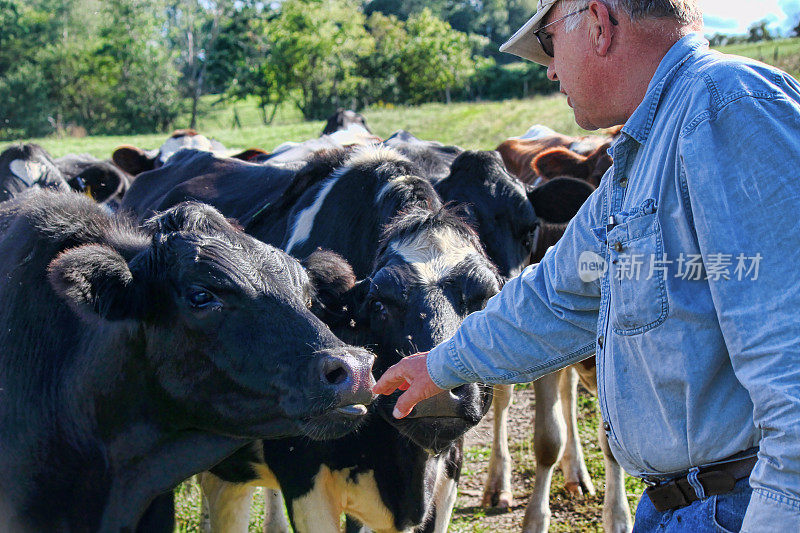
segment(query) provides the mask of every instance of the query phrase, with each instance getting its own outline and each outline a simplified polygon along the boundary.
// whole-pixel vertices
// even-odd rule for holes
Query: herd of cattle
[[[395,396],[375,398],[370,391],[375,378],[404,356],[429,349],[448,338],[468,314],[482,308],[507,280],[539,260],[554,243],[612,163],[607,151],[613,136],[570,138],[539,126],[491,151],[473,151],[419,139],[402,130],[384,140],[371,134],[359,114],[339,111],[320,138],[282,145],[270,153],[255,149],[235,153],[191,130],[179,130],[157,150],[120,146],[107,162],[82,154],[53,159],[37,144],[14,145],[0,154],[0,478],[0,531],[173,531],[172,488],[198,472],[211,532],[247,532],[253,486],[273,488],[265,531],[287,531],[283,502],[296,533],[337,532],[344,512],[347,531],[445,533],[453,509],[462,462],[463,436],[494,406],[494,440],[483,504],[505,507],[513,505],[506,425],[513,387],[466,385],[420,403],[405,420],[391,417]],[[577,433],[575,401],[578,378],[592,391],[596,380],[592,359],[535,382],[535,487],[523,523],[524,532],[546,532],[550,518],[548,499],[553,469],[559,460],[571,493],[593,492]],[[598,432],[607,462],[603,521],[606,531],[623,532],[631,528],[622,472]]]

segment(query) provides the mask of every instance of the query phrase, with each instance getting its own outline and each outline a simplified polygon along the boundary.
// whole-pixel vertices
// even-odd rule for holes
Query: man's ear
[[[77,313],[84,318],[101,318],[112,321],[136,318],[140,307],[134,279],[128,264],[120,254],[108,246],[92,244],[66,250],[54,259],[49,265],[48,278],[54,290]]]
[[[588,16],[590,37],[592,46],[597,54],[601,57],[605,57],[610,49],[613,37],[614,29],[607,6],[603,3],[598,1],[594,1],[589,4]]]

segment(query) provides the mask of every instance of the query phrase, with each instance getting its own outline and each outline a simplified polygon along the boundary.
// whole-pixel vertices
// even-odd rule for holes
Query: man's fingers
[[[426,398],[421,393],[421,387],[415,387],[413,386],[410,388],[399,397],[395,405],[393,412],[393,416],[396,418],[403,418],[409,414],[417,403]]]
[[[406,390],[409,386],[404,376],[403,378],[401,367],[402,361],[401,362],[389,368],[380,378],[372,389],[374,393],[379,394],[389,395],[397,389],[405,386],[405,389],[400,390]]]

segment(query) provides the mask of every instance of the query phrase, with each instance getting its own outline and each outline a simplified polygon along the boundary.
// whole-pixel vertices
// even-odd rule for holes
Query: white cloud
[[[800,0],[699,0],[701,8],[704,12],[705,30],[708,35],[716,32],[744,34],[752,23],[768,19],[770,30],[779,30],[784,33],[795,25],[800,8]]]

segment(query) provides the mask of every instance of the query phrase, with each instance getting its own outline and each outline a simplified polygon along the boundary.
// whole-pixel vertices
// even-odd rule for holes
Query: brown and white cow
[[[578,364],[534,381],[535,398],[534,452],[536,459],[535,485],[523,520],[523,533],[546,533],[550,520],[549,496],[553,470],[559,461],[564,474],[566,488],[572,495],[594,494],[594,487],[587,470],[578,434],[576,397],[578,378],[590,393],[596,394],[596,369],[593,357]],[[587,180],[570,177],[559,177],[548,182],[546,186],[535,187],[529,195],[537,207],[536,213],[540,221],[540,228],[531,263],[538,262],[549,247],[555,244],[563,234],[570,217],[558,219],[565,205],[571,205],[573,216],[594,188]],[[507,508],[514,504],[511,489],[511,461],[508,445],[508,411],[512,402],[513,385],[495,386],[493,402],[494,414],[494,436],[488,476],[483,497],[483,505]],[[606,477],[603,513],[603,523],[606,531],[620,533],[631,531],[630,513],[625,492],[623,471],[610,452],[605,432],[600,429],[597,435],[604,454]],[[552,188],[558,182],[572,182],[572,186]],[[560,206],[557,212],[549,213],[545,206]],[[582,193],[578,183],[582,183],[585,187]]]
[[[588,182],[597,187],[604,172],[611,166],[612,160],[607,151],[619,130],[615,128],[607,131],[605,135],[597,136],[573,137],[560,134],[546,127],[535,126],[520,138],[511,138],[500,144],[497,148],[508,170],[526,184],[537,185],[557,177],[574,177]]]

